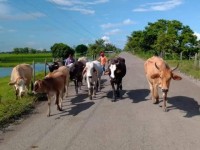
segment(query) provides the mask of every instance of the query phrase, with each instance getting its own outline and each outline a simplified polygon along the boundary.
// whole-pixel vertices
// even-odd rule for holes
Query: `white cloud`
[[[112,23],[102,24],[101,27],[102,29],[106,29],[118,27],[126,25],[130,25],[135,23],[131,20],[129,19],[127,19],[123,21],[118,23]]]
[[[120,33],[121,30],[119,29],[115,29],[111,30],[105,33],[105,35],[114,35]]]
[[[183,3],[182,0],[166,0],[168,1],[161,2],[147,3],[143,5],[140,6],[140,7],[133,9],[133,11],[138,12],[153,11],[164,11],[172,9],[182,4]]]
[[[110,38],[108,36],[104,36],[100,39],[102,39],[106,42],[104,43],[110,43]]]
[[[123,23],[125,25],[130,25],[135,23],[131,20],[129,19],[128,19],[124,20]]]
[[[60,9],[67,10],[76,11],[81,13],[84,14],[93,14],[96,12],[93,10],[79,7],[72,7],[70,8],[62,8]]]
[[[20,14],[15,14],[15,15],[8,13],[10,14],[1,15],[0,13],[0,19],[9,20],[31,20],[36,19],[41,17],[45,17],[46,15],[42,13],[38,12],[34,12],[36,13],[30,13],[24,14],[26,13]]]
[[[94,0],[96,1],[90,0],[86,1],[76,0],[46,0],[54,4],[61,6],[61,9],[65,10],[76,11],[77,11],[83,14],[94,14],[95,12],[95,10],[92,10],[91,7],[92,5],[96,5],[106,3],[110,1],[108,0]],[[90,9],[89,7],[90,5]]]
[[[197,36],[197,40],[200,40],[200,33],[195,32],[195,33],[193,34]]]

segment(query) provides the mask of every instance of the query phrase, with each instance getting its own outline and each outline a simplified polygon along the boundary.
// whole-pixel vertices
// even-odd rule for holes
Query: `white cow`
[[[97,92],[99,88],[99,92],[101,89],[101,77],[103,73],[103,69],[100,63],[100,62],[95,60],[95,61],[88,62],[87,61],[86,66],[83,71],[83,75],[84,73],[86,77],[86,80],[88,88],[88,93],[91,100],[93,96],[94,98],[96,94],[96,90]]]
[[[26,64],[20,64],[16,66],[12,69],[11,76],[10,80],[9,85],[13,85],[15,89],[16,95],[16,99],[18,99],[18,95],[21,99],[22,96],[28,92],[30,83],[31,83],[32,78],[33,70],[31,66],[32,65]]]

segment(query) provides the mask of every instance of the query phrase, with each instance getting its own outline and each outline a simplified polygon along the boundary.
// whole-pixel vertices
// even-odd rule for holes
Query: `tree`
[[[69,54],[75,55],[74,54],[75,52],[72,48],[65,44],[61,43],[55,43],[52,47],[51,45],[51,49],[50,47],[52,53],[52,57],[55,58],[60,58],[64,59],[69,56]]]
[[[75,49],[76,53],[80,53],[82,55],[86,54],[88,50],[88,47],[85,45],[82,44],[78,45]]]
[[[164,54],[166,53],[178,55],[182,52],[186,52],[182,54],[186,57],[190,56],[188,55],[190,54],[194,54],[197,50],[196,46],[197,44],[197,38],[194,34],[194,33],[190,28],[189,26],[185,26],[180,22],[176,20],[171,20],[173,21],[161,19],[154,23],[148,23],[148,26],[146,26],[144,31],[135,31],[130,35],[132,36],[128,36],[128,40],[125,46],[125,50],[129,50],[137,52],[139,51],[148,52],[146,51],[152,52],[152,51],[158,54],[162,53]]]

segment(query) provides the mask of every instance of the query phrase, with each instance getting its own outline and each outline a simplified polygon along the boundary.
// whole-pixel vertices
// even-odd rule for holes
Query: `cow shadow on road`
[[[171,106],[169,106],[167,107],[168,111],[175,109],[179,109],[187,113],[185,115],[184,117],[190,118],[194,116],[200,115],[200,111],[199,110],[200,106],[197,101],[192,98],[187,97],[183,96],[176,96],[174,97],[168,98],[168,103],[173,105]]]
[[[79,114],[81,112],[88,109],[93,105],[96,104],[92,101],[87,101],[88,97],[88,94],[86,93],[82,94],[79,94],[72,98],[71,98],[70,102],[71,100],[70,109],[68,104],[68,108],[65,109],[65,107],[62,114],[60,115],[62,116],[71,115],[75,116]]]
[[[132,100],[133,103],[137,103],[148,100],[148,99],[145,98],[149,95],[150,91],[151,90],[145,89],[137,89],[135,90],[131,90],[127,91],[128,98]]]
[[[148,100],[148,99],[145,98],[149,95],[150,91],[147,89],[138,89],[134,90],[124,90],[120,91],[120,93],[121,97],[116,100],[122,100],[127,98],[131,100],[132,100],[133,103],[137,103]],[[107,93],[107,97],[110,99],[112,99],[113,95],[113,93],[114,92],[110,91]]]

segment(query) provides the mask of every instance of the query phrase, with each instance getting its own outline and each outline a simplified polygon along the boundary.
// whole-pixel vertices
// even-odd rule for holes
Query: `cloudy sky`
[[[94,43],[96,40],[101,38],[115,45],[120,48],[123,48],[127,40],[127,38],[133,31],[142,30],[146,27],[149,22],[155,22],[159,19],[173,20],[177,20],[183,23],[183,25],[187,25],[194,31],[196,35],[200,36],[200,7],[199,0],[0,0],[0,52],[7,51],[11,51],[16,47],[29,47],[37,49],[45,49],[49,50],[54,43],[59,43],[61,42],[73,47],[80,44],[86,44]]]

